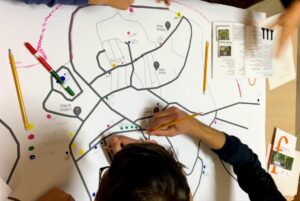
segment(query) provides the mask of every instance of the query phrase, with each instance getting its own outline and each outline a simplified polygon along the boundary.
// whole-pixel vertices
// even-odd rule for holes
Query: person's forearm
[[[123,10],[125,10],[129,8],[129,6],[133,4],[134,0],[20,0],[18,1],[23,1],[24,3],[31,4],[46,4],[51,7],[52,6],[56,4],[76,5],[79,6],[85,6],[89,4],[92,5],[104,5],[111,6],[111,7]]]
[[[217,150],[222,148],[224,146],[226,139],[226,137],[224,133],[219,131],[204,124],[200,122],[199,121],[199,125],[195,127],[191,133],[191,136],[199,138],[199,139],[212,149],[213,149]]]
[[[105,0],[88,0],[88,4],[92,5],[96,5],[97,3],[97,5],[101,4],[105,4]]]
[[[213,150],[219,157],[222,160],[232,165],[234,172],[237,176],[237,180],[240,186],[244,191],[248,193],[250,200],[276,200],[280,201],[285,199],[278,190],[271,176],[262,168],[259,160],[257,155],[246,145],[242,143],[239,139],[233,136],[226,135],[226,142],[224,146],[219,150]]]
[[[28,4],[47,4],[48,6],[52,6],[56,4],[74,5],[79,5],[84,6],[82,5],[87,5],[88,1],[89,0],[18,0]]]

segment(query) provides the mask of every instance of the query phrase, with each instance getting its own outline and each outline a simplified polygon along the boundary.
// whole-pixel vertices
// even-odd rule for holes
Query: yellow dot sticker
[[[33,125],[35,124],[30,123],[26,126],[26,130],[29,131],[33,130],[35,126]]]
[[[177,12],[176,15],[177,17],[181,17],[181,12]]]
[[[115,68],[116,66],[116,64],[114,62],[112,65],[112,68]]]
[[[80,155],[83,155],[85,152],[82,148],[79,152]]]
[[[71,137],[74,137],[74,132],[70,132],[67,134]]]

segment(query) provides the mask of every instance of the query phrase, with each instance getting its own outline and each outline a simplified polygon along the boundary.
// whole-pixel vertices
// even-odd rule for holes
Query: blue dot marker
[[[61,80],[64,81],[66,80],[65,76],[61,76]]]

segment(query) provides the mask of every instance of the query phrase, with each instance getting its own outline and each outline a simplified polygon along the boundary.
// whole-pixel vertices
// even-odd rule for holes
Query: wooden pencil
[[[204,67],[203,80],[203,93],[204,95],[206,91],[207,81],[207,75],[208,61],[208,57],[209,43],[210,42],[206,41],[205,50],[205,56],[204,60],[205,59],[204,63]]]
[[[171,122],[167,124],[161,126],[153,130],[162,130],[163,128],[167,128],[171,126],[187,120],[193,118],[202,114],[203,113],[196,113],[189,115],[185,117]]]
[[[29,130],[30,128],[30,124],[29,124],[26,112],[25,105],[23,99],[21,88],[20,84],[16,67],[13,54],[12,53],[10,49],[9,51],[9,58],[11,66],[13,76],[17,93],[19,104],[22,116],[22,118],[25,130]]]

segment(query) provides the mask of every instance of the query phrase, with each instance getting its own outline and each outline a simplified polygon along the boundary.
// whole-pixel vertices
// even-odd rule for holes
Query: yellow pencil
[[[164,128],[166,128],[170,126],[174,125],[187,120],[193,118],[202,114],[203,113],[196,113],[189,115],[185,117],[174,121],[167,124],[161,126],[153,130],[160,130]]]
[[[19,81],[16,67],[13,55],[10,49],[9,52],[9,58],[11,66],[13,76],[16,88],[19,104],[22,116],[24,126],[25,130],[29,130],[30,129],[30,125],[27,118],[25,107],[22,95],[22,93]]]
[[[206,41],[205,52],[205,60],[204,67],[203,82],[203,94],[205,94],[207,82],[207,75],[208,61],[208,57],[209,43],[210,42]]]

